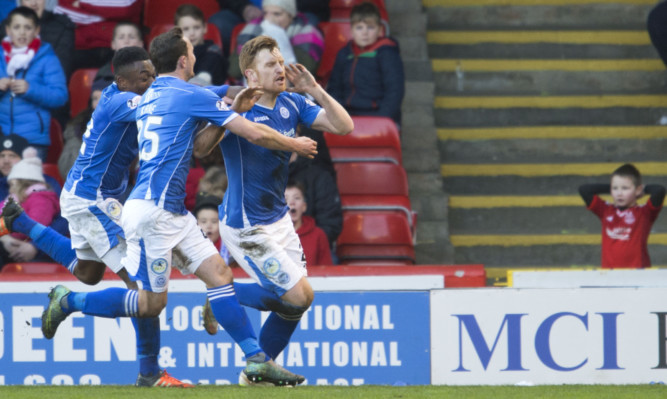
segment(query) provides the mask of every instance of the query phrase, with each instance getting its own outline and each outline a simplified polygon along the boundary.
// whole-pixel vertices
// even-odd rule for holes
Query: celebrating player
[[[284,314],[280,307],[268,306],[273,311],[264,324],[260,334],[260,344],[265,353],[272,358],[277,357],[286,346],[302,315],[310,307],[314,294],[306,276],[306,259],[289,215],[284,194],[288,176],[289,151],[273,151],[256,145],[244,137],[208,128],[195,144],[198,151],[210,151],[219,139],[228,175],[228,187],[219,211],[221,236],[231,255],[258,284],[237,286],[242,304],[266,310],[266,303],[277,303],[266,299],[276,296],[301,311],[295,314]],[[268,36],[260,36],[243,45],[239,63],[250,88],[261,86],[263,93],[252,109],[242,115],[247,119],[258,121],[277,130],[287,137],[294,137],[297,126],[300,122],[313,128],[343,135],[353,131],[353,121],[341,105],[323,90],[303,65],[295,64],[286,66],[276,41]],[[319,106],[296,92],[309,94],[316,100]],[[240,384],[250,384],[252,380],[241,374]],[[287,79],[295,86],[286,92]]]
[[[142,289],[137,291],[120,288],[111,288],[95,293],[75,293],[62,286],[56,287],[50,294],[51,299],[44,317],[51,320],[52,331],[73,310],[104,317],[154,317],[159,315],[167,301],[167,287],[172,264],[177,265],[183,274],[193,273],[205,283],[212,310],[217,320],[239,345],[246,355],[247,365],[244,371],[249,379],[281,385],[295,385],[304,381],[304,377],[296,375],[279,366],[261,350],[250,322],[234,293],[232,272],[224,262],[211,242],[202,235],[194,217],[184,208],[185,182],[193,147],[195,129],[200,122],[205,121],[225,128],[253,142],[274,150],[295,151],[304,156],[312,157],[316,152],[316,142],[306,138],[288,138],[268,127],[239,117],[212,91],[186,83],[192,76],[195,59],[192,45],[178,27],[155,38],[150,47],[150,55],[159,76],[142,97],[137,110],[140,168],[136,184],[125,205],[121,220],[127,238],[127,253],[120,263],[142,283]],[[244,96],[238,96],[233,107],[238,108]]]

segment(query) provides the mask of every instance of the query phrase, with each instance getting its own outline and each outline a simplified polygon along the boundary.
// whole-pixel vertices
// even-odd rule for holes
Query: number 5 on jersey
[[[152,125],[161,125],[162,121],[162,117],[154,116],[147,117],[145,125],[142,120],[137,120],[137,126],[139,133],[138,139],[140,148],[139,157],[141,161],[148,161],[157,155],[159,144],[159,137],[156,132],[151,130]]]

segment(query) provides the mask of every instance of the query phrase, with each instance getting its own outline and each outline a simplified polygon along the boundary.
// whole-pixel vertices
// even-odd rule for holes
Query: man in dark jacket
[[[293,155],[289,167],[289,180],[302,183],[305,187],[305,195],[308,206],[306,215],[313,217],[317,226],[321,228],[326,234],[331,248],[342,230],[343,217],[339,192],[334,174],[315,160],[313,160]]]

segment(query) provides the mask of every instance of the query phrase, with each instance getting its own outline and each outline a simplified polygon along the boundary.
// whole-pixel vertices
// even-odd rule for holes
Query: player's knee
[[[158,317],[162,311],[166,307],[167,301],[167,297],[166,292],[162,293],[154,293],[142,290],[141,289],[139,297],[139,317]]]
[[[77,279],[85,284],[90,285],[95,285],[99,283],[103,278],[105,269],[105,266],[99,267],[93,263],[87,263],[84,261],[80,261],[77,266],[74,270],[74,274]]]

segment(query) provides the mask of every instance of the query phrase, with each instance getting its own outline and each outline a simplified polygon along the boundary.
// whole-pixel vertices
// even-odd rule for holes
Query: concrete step
[[[662,117],[667,115],[667,102],[664,108],[632,108],[622,107],[600,108],[564,108],[552,109],[538,108],[472,109],[437,109],[434,114],[436,126],[441,127],[507,127],[530,126],[570,126],[585,125],[611,126],[626,125],[657,125]]]
[[[605,3],[597,0],[593,5],[583,1],[570,2],[570,4],[559,4],[555,2],[548,4],[541,4],[537,1],[530,0],[520,4],[509,4],[505,0],[501,4],[491,5],[487,3],[476,6],[466,0],[458,7],[448,1],[444,4],[449,7],[435,6],[428,8],[428,23],[429,29],[471,29],[531,28],[548,29],[563,28],[634,29],[640,29],[645,27],[646,18],[655,1],[638,4],[618,2]]]
[[[460,140],[440,141],[440,148],[441,160],[448,163],[490,162],[497,163],[561,163],[580,162],[584,159],[588,162],[609,162],[624,163],[631,159],[646,161],[659,161],[664,160],[667,149],[667,135],[662,139],[565,139],[560,138],[546,139],[474,140],[476,141]]]
[[[428,53],[432,59],[443,58],[480,58],[487,59],[491,58],[510,59],[633,59],[658,58],[658,55],[654,47],[648,44],[644,45],[591,44],[545,43],[512,43],[508,44],[494,43],[481,43],[477,44],[428,44]],[[402,48],[406,46],[401,42]]]
[[[573,175],[561,176],[545,176],[535,177],[511,176],[488,176],[474,177],[466,176],[444,177],[442,182],[445,192],[451,195],[573,195],[581,184],[596,183],[603,183],[609,181],[610,173],[621,164],[615,164],[614,167],[609,168],[605,176],[577,176]],[[644,183],[667,185],[667,176],[654,176],[644,174]]]
[[[549,43],[554,44],[605,45],[643,46],[652,44],[645,28],[629,30],[545,30],[541,27],[535,30],[524,29],[520,30],[491,30],[487,29],[481,30],[429,30],[426,37],[429,45],[474,45],[486,43],[496,43],[501,45],[512,44],[544,44]]]
[[[465,72],[460,76],[453,72],[443,72],[435,73],[436,91],[438,95],[458,94],[475,95],[548,95],[571,94],[598,94],[602,95],[610,93],[637,94],[661,94],[667,92],[667,72],[664,65],[660,62],[661,70],[657,71],[529,71]]]
[[[486,234],[497,235],[520,234],[600,234],[601,230],[600,220],[591,212],[586,209],[583,200],[579,199],[580,205],[575,207],[521,208],[455,209],[449,209],[449,229],[453,235],[467,234]],[[658,218],[651,232],[667,233],[667,217]]]
[[[437,129],[438,138],[444,141],[448,140],[453,141],[506,140],[519,139],[595,139],[599,140],[606,139],[630,139],[637,140],[660,139],[667,137],[667,126],[659,126],[538,126],[508,127],[470,128],[441,128]]]

